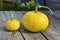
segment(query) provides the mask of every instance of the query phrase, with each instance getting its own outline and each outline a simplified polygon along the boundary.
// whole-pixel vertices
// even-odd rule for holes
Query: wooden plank
[[[0,40],[7,40],[11,32],[6,33],[8,32],[5,30],[5,26],[4,25],[6,20],[7,20],[4,14],[3,15],[3,11],[0,11]],[[7,38],[7,36],[8,36],[8,37]]]
[[[50,19],[50,23],[47,29],[46,30],[42,32],[47,38],[49,40],[60,40],[60,20],[59,20],[54,17],[50,15],[48,15],[49,19]],[[50,12],[44,12],[48,14]]]
[[[60,8],[60,3],[47,3],[45,4],[51,8],[51,9],[55,10],[59,10]],[[53,5],[53,6],[52,7],[52,5]]]
[[[7,19],[10,19],[9,11],[4,11],[4,13]]]
[[[3,11],[0,11],[0,22],[2,22],[2,26],[4,26],[5,22],[7,19],[3,13]],[[4,29],[6,28],[4,27],[2,27],[2,32],[3,30]]]
[[[16,33],[11,32],[9,36],[8,33],[7,36],[8,40],[24,40],[22,36],[19,31],[14,32]],[[8,18],[10,18],[9,13],[8,11],[4,11],[5,16]],[[7,33],[9,32],[5,32]]]
[[[26,31],[23,27],[22,23],[21,24],[21,26],[20,30],[19,30],[25,40],[46,40],[43,36],[42,34],[38,33],[31,33]],[[24,10],[23,12],[19,11],[21,12],[17,11],[15,12],[13,12],[15,17],[16,18],[20,20],[20,22],[22,22],[22,20],[21,20],[24,13]]]
[[[57,18],[58,19],[60,19],[60,11],[55,11],[53,16]]]

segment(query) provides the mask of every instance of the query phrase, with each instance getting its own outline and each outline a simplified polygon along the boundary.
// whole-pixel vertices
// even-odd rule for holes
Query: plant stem
[[[49,7],[45,6],[41,6],[41,8],[47,8],[51,13],[52,15],[53,13],[53,12]]]
[[[36,12],[35,10],[36,14],[38,10],[38,6],[36,6]]]
[[[50,8],[46,6],[42,6],[38,4],[36,7],[36,12],[37,12],[39,7],[39,9],[42,8],[47,8],[51,13],[52,15],[53,13],[53,12]]]
[[[12,11],[10,11],[10,14],[9,12],[11,19],[11,20],[15,18],[14,17]]]

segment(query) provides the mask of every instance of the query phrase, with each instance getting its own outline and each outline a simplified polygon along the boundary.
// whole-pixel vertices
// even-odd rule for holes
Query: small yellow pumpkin
[[[7,20],[5,24],[5,28],[10,31],[15,31],[19,29],[20,27],[20,22],[16,19],[14,17],[11,11],[10,12],[11,19]]]

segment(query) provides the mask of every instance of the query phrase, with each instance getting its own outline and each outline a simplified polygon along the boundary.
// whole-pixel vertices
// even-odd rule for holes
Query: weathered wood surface
[[[4,25],[5,25],[5,22],[7,19],[10,19],[9,11],[0,11],[0,40],[60,40],[60,20],[58,18],[56,18],[57,16],[55,17],[55,13],[54,16],[50,15],[48,11],[41,11],[47,14],[46,14],[49,17],[50,23],[49,23],[49,27],[45,31],[42,32],[39,32],[39,33],[32,33],[25,30],[23,27],[23,25],[22,25],[22,20],[21,20],[24,14],[26,13],[26,11],[12,11],[16,19],[18,19],[20,22],[21,23],[21,28],[18,31],[17,30],[15,34],[12,34],[13,32],[10,32],[6,30]],[[56,13],[56,12],[53,12]],[[57,12],[58,13],[58,12]]]
[[[6,15],[6,16],[4,15],[5,13],[3,11],[0,11],[0,14],[1,16],[0,16],[0,21],[1,23],[0,23],[0,40],[24,40],[21,34],[20,34],[20,32],[17,31],[15,34],[13,32],[10,32],[6,30],[4,25],[5,25],[5,21],[7,20],[7,17],[6,16],[8,16],[8,15]],[[7,11],[6,14],[8,14]],[[4,13],[4,14],[3,14]]]
[[[59,22],[60,20],[56,19],[55,17],[49,14],[49,12],[45,12],[49,18],[50,21],[49,27],[47,28],[47,30],[45,30],[44,32],[41,32],[43,36],[44,35],[47,40],[60,40],[60,34],[59,34],[60,30],[59,29],[60,29],[59,25],[60,26],[60,22]],[[22,32],[23,36],[25,37],[26,40],[28,38],[28,39],[32,37],[26,36],[30,34],[30,36],[31,36],[31,33],[28,34],[28,33],[23,33],[23,32],[26,32],[24,28],[22,28],[20,30],[22,30],[21,32]],[[22,15],[21,14],[26,14],[24,12],[21,12],[16,14],[16,11],[14,15],[15,15],[15,17],[21,21],[21,19],[20,18],[23,18],[21,17]],[[37,35],[36,33],[34,37]],[[56,14],[53,14],[56,15]],[[39,36],[39,33],[38,33]],[[19,17],[19,16],[21,16]],[[54,12],[55,13],[55,12]],[[57,16],[56,16],[57,17]],[[59,29],[58,28],[59,28]],[[23,29],[23,30],[22,29]],[[37,38],[37,37],[36,38]]]
[[[15,17],[16,18],[20,20],[21,24],[20,32],[21,32],[25,40],[47,40],[41,35],[43,34],[37,33],[32,33],[28,32],[24,29],[22,24],[22,20],[21,20],[24,13],[26,13],[22,11],[22,12],[17,11],[19,12],[16,11],[15,13],[13,10],[13,13]]]
[[[60,40],[60,20],[56,18],[58,15],[57,16],[55,12],[57,11],[53,12],[55,13],[54,16],[48,14],[51,12],[44,12],[48,15],[50,22],[49,27],[44,31],[42,32],[46,37],[48,40]],[[58,13],[57,12],[57,14],[58,14]],[[55,15],[56,15],[56,16],[55,17]]]
[[[53,16],[60,20],[60,11],[55,11]]]
[[[7,33],[5,29],[4,24],[6,20],[6,18],[2,11],[0,11],[0,40],[7,40],[9,38],[10,32]]]

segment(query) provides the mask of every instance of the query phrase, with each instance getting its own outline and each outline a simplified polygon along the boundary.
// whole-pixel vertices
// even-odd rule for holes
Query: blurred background
[[[0,10],[35,10],[33,5],[30,9],[28,9],[25,7],[26,8],[20,7],[21,2],[22,3],[25,3],[30,1],[32,0],[0,0]],[[60,0],[34,0],[34,2],[35,6],[38,2],[40,5],[44,5],[49,7],[53,10],[60,10]]]

